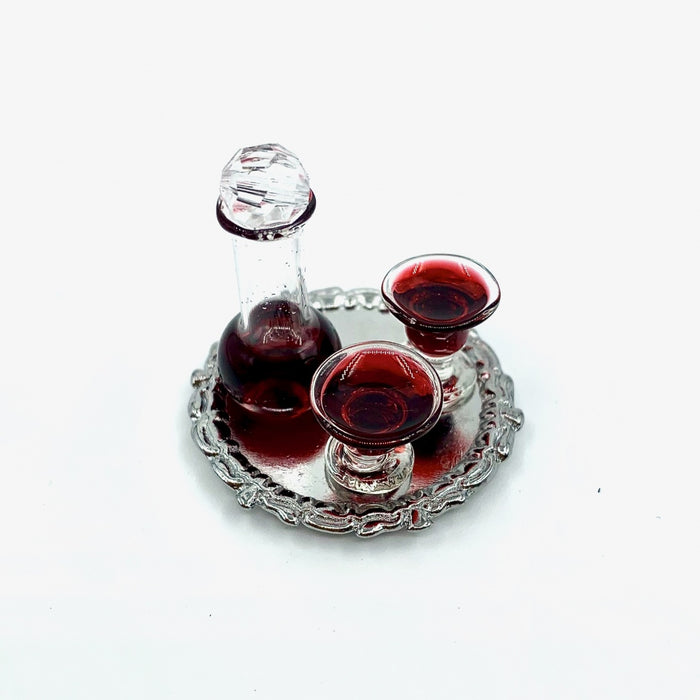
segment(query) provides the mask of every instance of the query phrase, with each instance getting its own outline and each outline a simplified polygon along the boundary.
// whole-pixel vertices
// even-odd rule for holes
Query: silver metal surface
[[[286,523],[338,534],[353,533],[364,538],[397,529],[419,530],[430,526],[436,516],[464,500],[493,473],[498,463],[507,457],[512,448],[516,431],[523,425],[523,413],[513,405],[513,380],[501,371],[496,353],[471,330],[464,351],[477,368],[478,391],[455,411],[443,417],[428,434],[414,443],[415,461],[410,487],[403,496],[380,504],[365,504],[344,499],[327,485],[324,468],[324,450],[328,437],[316,423],[310,411],[297,419],[261,418],[239,409],[217,382],[216,345],[212,345],[204,369],[192,372],[193,394],[189,403],[193,438],[222,480],[236,491],[238,503],[246,508],[261,507]],[[404,326],[388,313],[377,290],[329,288],[310,293],[314,306],[328,314],[344,345],[367,340],[391,340],[404,343]]]

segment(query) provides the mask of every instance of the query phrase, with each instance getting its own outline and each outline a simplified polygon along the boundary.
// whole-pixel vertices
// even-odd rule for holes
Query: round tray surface
[[[501,371],[495,352],[471,329],[464,351],[477,368],[478,387],[471,399],[441,419],[428,434],[414,443],[416,457],[410,489],[402,497],[379,504],[365,504],[344,500],[326,484],[322,451],[328,438],[309,412],[297,418],[261,418],[239,408],[219,383],[216,359],[216,344],[211,347],[204,369],[192,372],[193,394],[189,403],[193,438],[222,480],[236,491],[239,504],[247,508],[258,506],[290,525],[300,525],[330,533],[352,533],[365,537],[397,529],[419,530],[431,525],[436,515],[465,500],[474,489],[483,484],[512,449],[515,433],[521,427],[524,414],[513,405],[514,391],[512,379]],[[334,324],[344,345],[369,340],[405,341],[403,326],[386,309],[377,290],[328,288],[310,293],[315,307],[325,313]]]

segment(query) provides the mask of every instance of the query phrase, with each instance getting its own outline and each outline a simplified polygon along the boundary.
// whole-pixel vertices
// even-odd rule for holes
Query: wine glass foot
[[[414,451],[410,443],[396,447],[372,459],[373,467],[369,470],[367,461],[358,462],[356,452],[334,438],[330,438],[326,446],[325,455],[325,469],[327,482],[338,493],[356,500],[369,501],[384,500],[397,497],[406,493],[410,484],[414,460]]]

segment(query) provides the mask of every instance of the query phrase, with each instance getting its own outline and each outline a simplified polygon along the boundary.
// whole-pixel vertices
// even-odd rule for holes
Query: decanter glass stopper
[[[308,175],[298,158],[280,144],[264,144],[259,146],[241,148],[223,168],[220,185],[220,209],[227,220],[246,231],[260,232],[264,236],[269,230],[289,227],[302,215],[309,205],[311,194]]]

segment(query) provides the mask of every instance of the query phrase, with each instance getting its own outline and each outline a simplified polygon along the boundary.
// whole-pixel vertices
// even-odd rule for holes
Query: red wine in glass
[[[393,281],[392,290],[397,304],[406,309],[408,314],[419,323],[424,323],[431,326],[437,324],[456,327],[470,322],[489,304],[489,289],[480,272],[475,268],[450,258],[441,257],[427,259],[409,266],[402,266]]]

